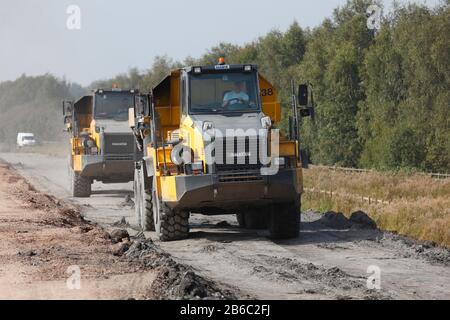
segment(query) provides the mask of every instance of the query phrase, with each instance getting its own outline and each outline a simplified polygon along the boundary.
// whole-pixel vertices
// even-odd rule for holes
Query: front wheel
[[[178,210],[174,210],[167,206],[164,202],[159,200],[155,188],[153,188],[152,199],[154,218],[156,232],[158,239],[164,242],[168,241],[172,241],[186,239],[189,234],[189,217],[190,213],[188,211]]]
[[[71,194],[73,197],[86,198],[90,197],[92,192],[92,183],[91,179],[82,176],[71,168],[69,170],[71,183],[70,188],[71,186]]]
[[[295,202],[273,206],[271,212],[269,216],[269,229],[271,238],[276,239],[285,239],[296,238],[299,236],[301,219],[300,212],[300,202],[294,201]]]

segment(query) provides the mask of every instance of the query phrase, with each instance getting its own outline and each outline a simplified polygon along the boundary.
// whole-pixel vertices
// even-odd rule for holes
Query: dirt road
[[[133,270],[139,266],[118,258],[111,254],[113,245],[108,239],[108,234],[101,229],[84,222],[73,208],[64,206],[55,199],[36,191],[24,180],[0,161],[0,299],[116,299],[149,297],[150,288],[156,276],[156,272],[143,270],[139,272]],[[129,285],[131,280],[137,284],[132,290]]]
[[[0,299],[87,299],[91,300],[106,299],[159,299],[200,298],[225,299],[236,298],[239,290],[226,286],[219,285],[196,274],[191,267],[178,263],[151,241],[141,237],[132,237],[123,229],[115,228],[108,232],[104,229],[83,219],[77,206],[37,190],[8,164],[0,160]]]
[[[265,230],[243,230],[238,228],[234,216],[221,216],[207,217],[194,214],[191,219],[191,234],[188,240],[166,243],[155,242],[178,261],[191,266],[199,274],[214,280],[240,289],[240,297],[247,296],[271,299],[450,299],[450,250],[400,237],[358,224],[342,223],[316,213],[309,212],[302,215],[303,225],[299,239],[275,242],[269,240]],[[132,184],[112,185],[94,185],[94,195],[89,199],[70,199],[68,193],[66,159],[42,155],[14,154],[0,154],[4,160],[10,163],[38,189],[64,199],[82,207],[82,214],[88,219],[99,223],[106,227],[124,217],[130,225],[134,225],[132,203],[125,198],[132,196]],[[380,290],[367,288],[367,278],[373,274],[380,270]],[[150,232],[147,237],[153,236]]]

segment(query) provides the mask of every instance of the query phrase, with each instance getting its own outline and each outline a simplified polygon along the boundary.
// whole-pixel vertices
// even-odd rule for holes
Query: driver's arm
[[[224,97],[223,103],[222,105],[223,107],[227,107],[230,103],[231,99],[230,97],[230,93],[229,92],[225,94]]]

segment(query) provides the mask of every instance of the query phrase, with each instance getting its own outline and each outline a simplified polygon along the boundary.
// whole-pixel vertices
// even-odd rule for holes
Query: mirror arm
[[[296,142],[298,142],[299,136],[299,118],[298,103],[296,94],[295,89],[295,83],[293,79],[291,80],[292,100],[292,105],[294,121],[293,125],[294,127],[293,129],[294,137],[293,137]],[[297,146],[295,149],[295,155],[296,159],[299,159],[299,154]]]

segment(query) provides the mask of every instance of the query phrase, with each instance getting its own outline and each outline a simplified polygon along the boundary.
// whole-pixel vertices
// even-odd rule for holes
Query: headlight
[[[203,131],[206,132],[212,130],[214,130],[214,123],[210,121],[205,121],[203,124]]]
[[[87,139],[83,141],[83,146],[86,148],[92,148],[96,146],[94,141],[90,139]]]
[[[203,171],[203,162],[195,162],[191,164],[191,167],[193,171]]]
[[[91,148],[95,147],[95,142],[93,140],[89,140],[87,141],[87,145],[90,149]]]
[[[261,124],[263,128],[263,129],[267,129],[271,128],[272,125],[271,118],[267,116],[262,118],[261,119]]]

